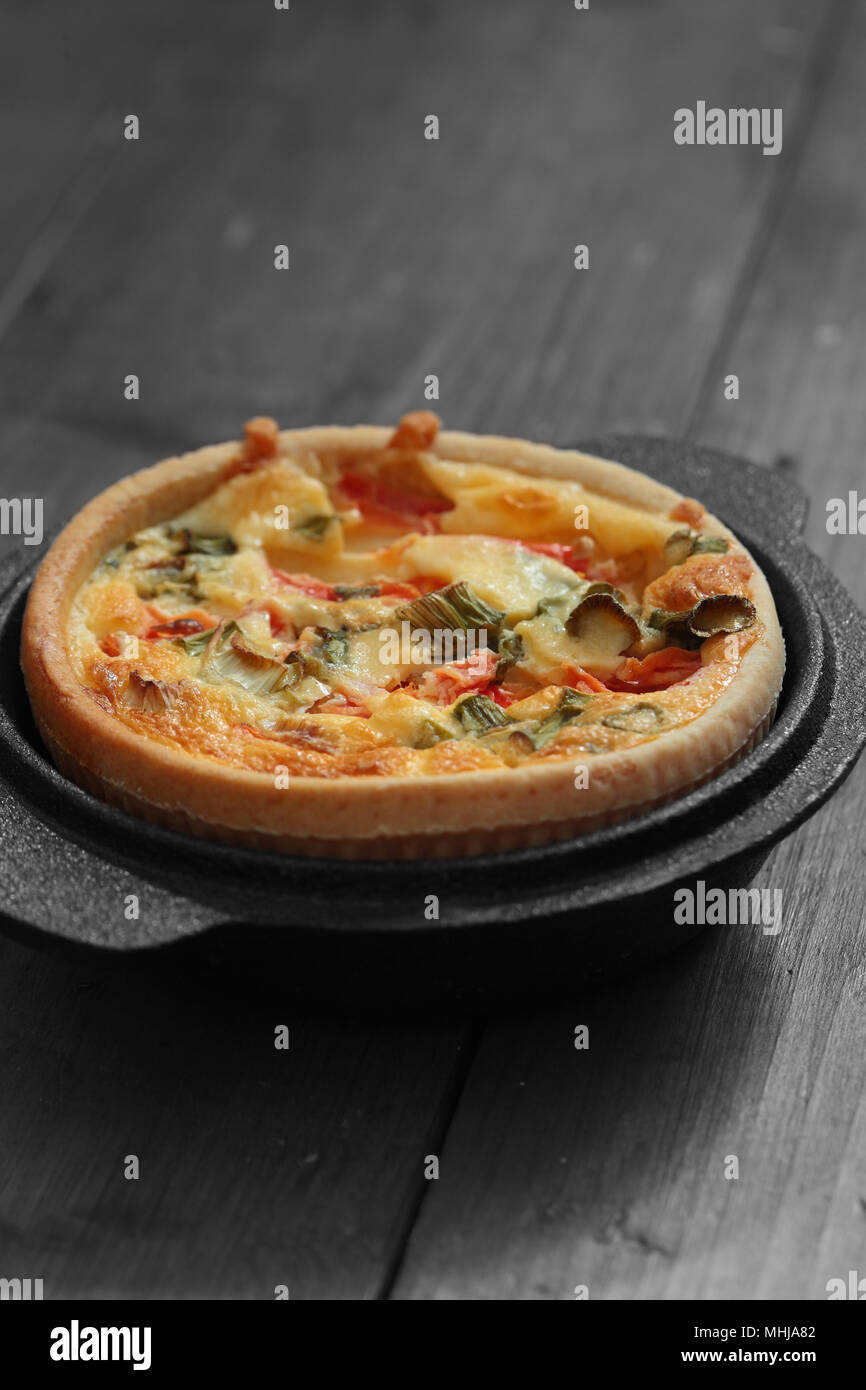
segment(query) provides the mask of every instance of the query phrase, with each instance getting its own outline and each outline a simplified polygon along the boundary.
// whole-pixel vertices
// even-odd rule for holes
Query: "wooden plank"
[[[303,1015],[234,982],[194,974],[173,960],[117,961],[109,956],[73,962],[5,941],[0,946],[0,1009],[4,1074],[3,1168],[0,1209],[4,1270],[44,1280],[45,1297],[273,1298],[276,1285],[287,1285],[291,1299],[375,1297],[396,1240],[412,1211],[448,1079],[459,1067],[460,1030],[432,1022],[403,1027]],[[275,1050],[274,1029],[289,1026],[289,1050]],[[139,1158],[139,1180],[123,1176],[128,1155]]]
[[[0,188],[0,334],[30,294],[36,292],[35,309],[43,308],[52,291],[51,267],[68,236],[97,195],[121,146],[118,139],[124,116],[152,98],[155,79],[164,87],[181,83],[204,23],[227,24],[231,17],[231,0],[215,0],[204,9],[200,0],[182,7],[166,5],[165,0],[144,7],[119,5],[116,0],[91,0],[73,16],[60,4],[10,4],[4,7],[0,65],[0,87],[8,116],[0,125],[0,165],[5,173]]]
[[[755,883],[782,890],[786,925],[778,939],[735,928],[688,949],[649,973],[551,1013],[489,1028],[441,1158],[441,1176],[425,1203],[394,1291],[398,1298],[573,1298],[576,1284],[587,1284],[591,1299],[825,1298],[827,1280],[863,1266],[866,1257],[863,1064],[866,1042],[863,1002],[865,864],[856,846],[866,810],[866,769],[861,767],[826,808],[771,856]],[[866,575],[862,539],[826,537],[823,501],[861,483],[866,430],[855,389],[866,349],[861,238],[864,194],[853,177],[865,133],[860,94],[866,27],[860,10],[852,27],[823,31],[803,95],[820,117],[812,133],[804,111],[805,159],[795,182],[784,174],[744,265],[745,284],[756,286],[741,328],[733,321],[728,352],[710,356],[712,373],[694,399],[712,404],[693,419],[700,440],[769,459],[791,453],[816,505],[808,536],[864,602]],[[740,402],[724,402],[722,373],[741,373]],[[573,1050],[573,1028],[590,1025],[590,1052]],[[740,1179],[725,1180],[725,1158],[739,1157]],[[639,396],[637,423],[644,425],[648,404]]]

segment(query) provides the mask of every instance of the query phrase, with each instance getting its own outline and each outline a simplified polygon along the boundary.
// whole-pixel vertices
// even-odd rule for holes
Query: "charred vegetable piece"
[[[395,610],[394,617],[398,622],[409,621],[412,627],[433,632],[437,630],[465,631],[483,629],[497,634],[505,618],[505,613],[490,606],[475,593],[467,583],[460,581],[426,594]]]
[[[641,630],[637,622],[612,593],[598,592],[585,596],[568,617],[565,626],[569,635],[577,639],[610,649],[614,654],[620,654],[641,637]]]
[[[379,595],[380,590],[379,585],[374,584],[363,586],[352,586],[337,584],[333,586],[335,594],[340,601],[344,601],[349,599],[375,597]]]
[[[348,657],[349,637],[348,630],[341,630],[335,631],[327,631],[323,633],[321,642],[318,650],[322,659],[328,664],[344,664]]]
[[[512,722],[504,710],[486,695],[474,693],[464,697],[455,707],[453,713],[467,732],[479,734],[495,728],[502,727]]]
[[[731,633],[743,630],[754,623],[756,616],[755,607],[749,599],[738,595],[712,595],[702,599],[689,610],[676,611],[659,609],[654,610],[649,617],[649,626],[662,631],[684,643],[700,641],[718,633]]]
[[[593,581],[587,588],[584,595],[584,598],[593,596],[599,594],[607,594],[612,596],[622,607],[626,607],[628,602],[624,593],[619,589],[607,582],[601,581]]]
[[[641,702],[623,709],[603,718],[600,723],[610,728],[638,733],[652,733],[659,730],[663,722],[664,715],[662,709],[654,704]]]
[[[720,633],[734,633],[752,626],[756,618],[756,612],[753,602],[742,596],[713,595],[703,599],[692,609],[689,621],[690,630],[698,637],[705,638]]]

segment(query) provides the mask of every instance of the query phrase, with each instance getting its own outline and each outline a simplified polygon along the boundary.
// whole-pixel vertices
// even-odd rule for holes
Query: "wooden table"
[[[658,0],[657,4],[499,1],[339,5],[95,0],[82,8],[52,3],[6,7],[0,89],[11,114],[1,132],[0,361],[4,495],[42,495],[53,527],[105,483],[166,454],[235,435],[245,416],[266,411],[287,424],[392,420],[424,403],[424,377],[438,375],[445,424],[560,442],[629,430],[693,437],[763,462],[804,485],[814,504],[807,536],[862,605],[866,599],[866,537],[827,535],[825,501],[864,485],[866,354],[865,5],[839,0]],[[411,1025],[315,1016],[191,978],[170,962],[75,961],[2,941],[0,983],[2,1276],[43,1277],[46,1296],[271,1298],[280,1284],[295,1298],[571,1299],[579,1283],[596,1299],[824,1298],[827,1279],[866,1267],[866,1106],[863,1091],[866,765],[823,810],[774,852],[757,883],[783,889],[786,927],[778,938],[743,928],[719,932],[635,978],[550,1008],[473,1023],[443,1018]],[[677,147],[672,111],[695,102],[784,109],[784,149]],[[576,1024],[590,1025],[590,1051],[574,1050]],[[125,1155],[139,1155],[140,1180],[124,1180]],[[291,1027],[290,1050],[273,1048],[278,1023]],[[140,400],[124,399],[126,375],[139,376]],[[574,270],[575,245],[589,246],[589,269]],[[440,118],[439,141],[423,138],[428,114]],[[289,270],[274,269],[276,245],[289,246]],[[425,1155],[439,1157],[439,1181],[425,1179]],[[127,115],[139,116],[139,140],[123,138]],[[728,1154],[739,1156],[739,1180],[723,1177]],[[728,374],[739,376],[739,400],[724,398]]]

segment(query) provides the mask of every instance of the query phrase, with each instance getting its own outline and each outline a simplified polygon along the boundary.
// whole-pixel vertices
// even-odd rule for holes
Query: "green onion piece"
[[[421,750],[429,748],[441,741],[449,740],[455,738],[452,730],[430,718],[424,718],[419,725],[418,731],[412,743],[413,748]]]
[[[536,730],[527,734],[536,750],[542,747],[548,742],[567,724],[583,712],[592,698],[590,695],[577,691],[570,687],[564,687],[557,707],[541,720]]]
[[[725,537],[699,534],[690,528],[683,528],[672,533],[667,539],[663,548],[665,557],[671,566],[682,564],[691,554],[712,553],[725,553],[729,548],[729,543]]]
[[[187,547],[189,552],[213,556],[234,554],[237,550],[237,545],[229,535],[191,535]]]
[[[551,613],[555,609],[566,595],[555,595],[553,596],[546,596],[539,600],[536,609],[534,616],[536,618]]]
[[[188,655],[197,656],[202,655],[219,629],[219,626],[185,637],[181,637],[174,639],[185,651]],[[220,646],[237,631],[237,623],[233,619],[224,623],[220,641]]]
[[[657,705],[649,703],[639,703],[603,718],[600,723],[610,728],[639,733],[649,733],[656,732],[662,723],[664,716],[662,709]]]
[[[322,660],[331,665],[344,664],[348,658],[349,640],[348,630],[325,631],[316,653]]]
[[[470,733],[483,733],[491,729],[504,726],[512,722],[505,711],[486,695],[480,694],[471,694],[464,697],[455,707],[453,712],[465,730]]]
[[[729,548],[729,542],[724,537],[718,536],[698,536],[692,548],[692,554],[711,553],[725,553]]]
[[[305,520],[291,528],[293,533],[314,541],[321,541],[326,531],[336,519],[336,514],[315,514],[310,516]]]
[[[674,628],[682,628],[684,632],[688,633],[688,622],[693,610],[677,610],[655,609],[650,613],[648,620],[648,626],[662,631],[668,631]]]
[[[524,645],[520,636],[509,629],[502,629],[499,634],[497,645],[498,658],[497,665],[497,674],[501,674],[507,668],[521,661],[525,654]]]
[[[663,553],[670,566],[678,565],[684,562],[692,552],[693,546],[698,534],[689,528],[682,528],[670,534],[664,544]]]
[[[505,613],[490,606],[483,600],[465,582],[461,581],[430,593],[396,609],[394,617],[397,622],[408,621],[413,628],[434,632],[438,630],[461,630],[484,629],[497,632],[505,619]]]
[[[338,599],[342,601],[349,599],[374,597],[378,596],[380,591],[378,585],[354,586],[335,584],[333,587]]]

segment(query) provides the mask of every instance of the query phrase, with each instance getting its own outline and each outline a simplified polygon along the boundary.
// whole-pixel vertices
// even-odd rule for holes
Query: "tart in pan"
[[[137,815],[197,835],[298,854],[361,858],[452,856],[547,843],[634,815],[711,779],[750,750],[771,724],[784,671],[784,645],[770,589],[756,562],[732,533],[697,502],[614,462],[518,440],[440,431],[437,417],[418,411],[397,427],[324,427],[280,432],[267,418],[248,422],[244,441],[201,449],[126,478],[90,502],[55,540],[34,582],[23,625],[22,664],[37,725],[58,767],[79,785]]]

